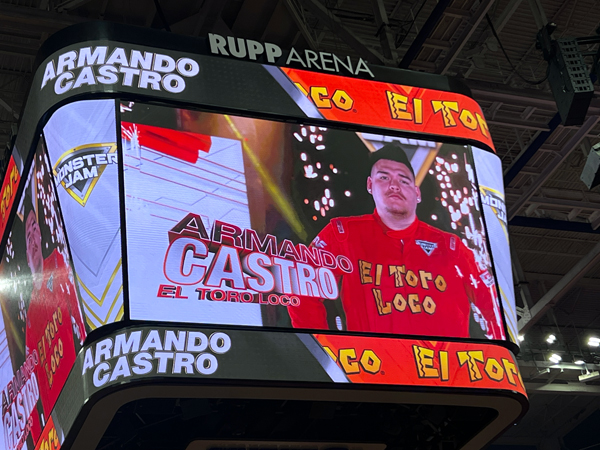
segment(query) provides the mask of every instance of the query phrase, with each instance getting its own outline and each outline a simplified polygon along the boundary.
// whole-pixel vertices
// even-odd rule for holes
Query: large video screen
[[[500,175],[502,171],[502,164],[500,158],[490,152],[477,148],[473,148],[473,153],[478,181],[483,214],[497,278],[497,286],[504,312],[508,334],[507,338],[518,345],[518,330],[509,240],[508,227],[504,190],[503,179]]]
[[[55,112],[44,127],[44,135],[61,206],[78,284],[82,298],[86,320],[91,329],[121,320],[124,315],[121,244],[121,217],[120,213],[115,100],[89,100],[67,104]]]
[[[40,438],[52,423],[51,413],[76,359],[77,352],[82,348],[87,333],[57,197],[51,176],[51,168],[40,138],[17,209],[0,265],[0,302],[2,309],[0,324],[0,388],[2,404],[2,425],[0,429],[0,447],[7,449],[34,449]]]
[[[135,103],[122,103],[120,112],[123,155],[130,313],[131,319],[424,336],[506,339],[496,278],[498,267],[493,267],[472,148],[468,146],[327,128],[313,125],[293,124]],[[486,176],[502,179],[491,167]]]

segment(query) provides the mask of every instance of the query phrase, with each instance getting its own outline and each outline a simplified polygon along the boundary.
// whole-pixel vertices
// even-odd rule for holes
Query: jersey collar
[[[408,227],[404,229],[400,230],[393,230],[383,223],[376,209],[375,209],[373,214],[376,222],[379,224],[385,234],[391,238],[400,239],[406,238],[414,235],[419,226],[420,221],[416,216],[413,223]]]

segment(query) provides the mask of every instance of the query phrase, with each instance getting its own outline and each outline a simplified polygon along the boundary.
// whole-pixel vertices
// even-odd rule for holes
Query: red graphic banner
[[[343,77],[288,68],[280,68],[291,79],[301,92],[311,100],[326,119],[331,120],[439,136],[448,136],[458,138],[464,138],[480,142],[491,149],[495,150],[482,110],[475,100],[460,94],[389,83]]]
[[[15,198],[20,179],[20,174],[13,157],[11,156],[2,185],[0,196],[0,236],[2,236],[6,227],[8,218]]]
[[[36,445],[35,450],[59,450],[61,446],[58,434],[54,425],[52,417],[49,417],[48,421]]]
[[[526,395],[523,382],[515,359],[510,351],[498,345],[417,340],[321,335],[314,335],[323,348],[346,374],[352,383],[371,384],[458,387],[498,389],[514,391]]]

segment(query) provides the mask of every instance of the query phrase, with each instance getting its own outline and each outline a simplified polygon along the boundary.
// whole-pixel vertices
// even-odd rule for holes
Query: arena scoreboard
[[[154,449],[310,449],[481,448],[518,420],[527,409],[527,397],[514,355],[519,349],[501,166],[482,110],[462,84],[446,77],[372,66],[361,59],[212,34],[200,39],[106,23],[87,23],[61,31],[44,43],[2,186],[1,200],[0,325],[0,387],[2,398],[1,445],[10,450],[117,448],[141,446]]]

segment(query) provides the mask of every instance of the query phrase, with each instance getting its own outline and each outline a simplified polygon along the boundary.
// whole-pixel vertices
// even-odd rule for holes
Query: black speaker
[[[585,165],[580,178],[589,189],[591,189],[600,184],[600,142],[592,147],[589,154]]]
[[[548,79],[563,125],[567,126],[583,124],[589,105],[594,94],[594,88],[590,78],[588,69],[579,50],[576,38],[552,40],[552,51],[549,61],[549,74]]]

